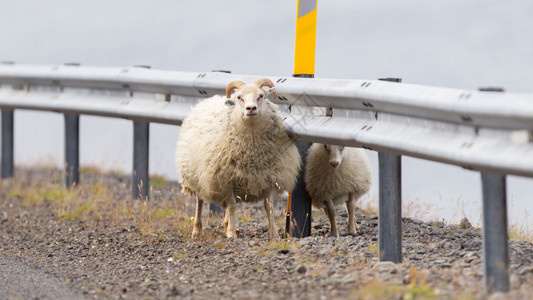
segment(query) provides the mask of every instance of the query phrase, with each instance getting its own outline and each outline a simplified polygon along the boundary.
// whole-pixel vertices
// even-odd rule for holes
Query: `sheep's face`
[[[256,117],[260,115],[266,108],[264,104],[267,96],[267,92],[261,88],[255,86],[245,85],[236,90],[232,97],[237,106],[241,111],[244,119],[251,119]]]
[[[339,167],[342,161],[343,157],[344,146],[332,145],[328,145],[324,144],[324,148],[327,153],[328,153],[329,157],[329,164],[335,169]]]
[[[227,99],[226,104],[231,106],[235,105],[235,112],[239,114],[245,120],[254,120],[259,116],[267,109],[266,98],[272,92],[276,97],[276,94],[273,82],[267,78],[262,78],[257,80],[253,84],[247,85],[240,81],[236,81],[230,82],[226,88],[226,95]]]

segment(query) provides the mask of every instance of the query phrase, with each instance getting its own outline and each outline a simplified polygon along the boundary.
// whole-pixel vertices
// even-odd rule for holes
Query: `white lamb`
[[[355,216],[355,209],[356,201],[364,194],[368,192],[371,184],[371,170],[369,161],[363,149],[346,147],[333,145],[314,144],[310,147],[305,168],[305,181],[307,189],[312,199],[312,203],[314,207],[323,209],[328,217],[330,224],[331,236],[339,236],[335,218],[335,210],[334,206],[346,203],[348,218],[348,233],[354,234],[359,232]]]
[[[274,221],[272,200],[281,192],[293,190],[301,161],[298,151],[290,137],[286,134],[282,118],[276,105],[267,99],[267,95],[275,92],[274,85],[270,79],[262,78],[249,85],[237,80],[229,83],[226,89],[226,96],[213,96],[202,101],[193,107],[189,115],[183,122],[177,144],[176,159],[178,171],[181,175],[180,181],[184,192],[197,198],[193,237],[200,235],[202,228],[201,214],[204,200],[216,202],[227,209],[224,221],[225,232],[228,238],[236,237],[235,219],[234,215],[236,202],[253,202],[264,199],[264,205],[269,223],[270,238],[279,237]]]

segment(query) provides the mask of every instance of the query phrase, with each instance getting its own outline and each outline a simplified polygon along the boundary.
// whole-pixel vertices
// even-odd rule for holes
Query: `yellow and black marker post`
[[[317,6],[317,0],[298,0],[296,27],[294,70],[293,77],[314,78],[316,38]],[[311,235],[311,199],[305,187],[304,174],[303,169],[298,176],[296,187],[289,196],[287,206],[286,233],[290,232],[290,236],[302,238]],[[296,145],[302,159],[302,163],[306,161],[306,155],[311,144],[307,142],[298,142],[297,140]]]
[[[295,52],[293,77],[306,77],[310,78],[314,77],[315,59],[316,37],[317,11],[317,0],[298,0],[298,4],[296,24]]]

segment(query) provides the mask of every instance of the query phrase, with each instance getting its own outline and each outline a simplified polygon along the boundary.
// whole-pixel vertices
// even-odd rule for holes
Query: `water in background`
[[[235,73],[280,76],[290,75],[292,71],[296,1],[233,1],[229,4],[221,1],[196,1],[189,3],[166,1],[14,1],[0,1],[0,59],[30,64],[58,64],[73,62],[96,66],[113,66],[150,65],[154,68],[185,71],[231,70]],[[458,88],[473,89],[483,86],[502,86],[509,92],[532,92],[533,64],[533,37],[532,1],[420,1],[349,1],[331,0],[318,3],[316,77],[371,79],[382,77],[401,77],[405,82]],[[451,166],[404,157],[403,162],[403,198],[405,214],[428,219],[444,218],[451,222],[457,222],[465,215],[476,224],[480,222],[481,185],[478,173]],[[81,163],[130,172],[132,163],[132,126],[130,121],[81,116]],[[61,166],[63,162],[63,117],[57,114],[16,111],[15,116],[15,163],[27,165],[42,162]],[[179,129],[174,126],[152,124],[150,134],[150,171],[175,179],[174,150]],[[533,180],[508,176],[509,213],[511,222],[533,225],[525,210],[533,211]],[[363,202],[377,198],[377,154],[369,151],[375,178],[373,189]]]

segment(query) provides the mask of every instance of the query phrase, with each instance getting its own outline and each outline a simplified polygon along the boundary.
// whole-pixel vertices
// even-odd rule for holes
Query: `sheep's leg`
[[[202,227],[202,223],[201,216],[202,214],[203,200],[197,197],[196,206],[196,210],[194,220],[194,224],[193,229],[192,238],[195,238],[201,235]]]
[[[233,193],[231,192],[228,196],[226,202],[227,208],[226,206],[226,211],[225,222],[227,223],[225,232],[228,239],[229,238],[235,238],[237,237],[235,225],[235,214],[236,202]]]
[[[356,234],[361,232],[357,224],[355,215],[356,201],[356,195],[350,192],[348,202],[347,200],[346,204],[348,219],[348,233],[352,234]]]
[[[224,234],[228,233],[227,232],[228,222],[228,217],[227,208],[226,210],[223,222]]]
[[[274,218],[273,207],[273,201],[277,193],[275,189],[271,189],[268,194],[268,197],[265,197],[264,204],[264,206],[268,220],[269,224],[269,229],[270,239],[275,239],[279,238],[279,236]]]
[[[337,227],[335,219],[335,209],[333,203],[334,202],[330,199],[323,201],[324,205],[324,210],[329,220],[330,224],[330,235],[333,236],[337,237],[339,236]]]

